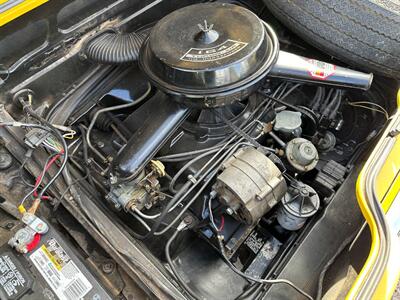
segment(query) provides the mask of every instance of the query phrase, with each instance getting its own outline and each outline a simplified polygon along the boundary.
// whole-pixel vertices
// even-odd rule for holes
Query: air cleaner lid
[[[266,35],[264,24],[255,14],[242,7],[225,3],[206,3],[188,6],[173,12],[162,19],[155,25],[148,39],[143,45],[140,57],[140,63],[142,68],[154,83],[168,92],[188,96],[205,96],[243,87],[255,81],[265,74],[270,64],[271,39]]]

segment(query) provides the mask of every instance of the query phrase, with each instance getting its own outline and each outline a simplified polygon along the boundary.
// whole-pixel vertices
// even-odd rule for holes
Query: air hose
[[[142,31],[127,33],[123,33],[111,31],[106,31],[99,34],[90,39],[85,45],[84,52],[87,58],[93,61],[104,64],[121,64],[133,62],[138,60],[140,47],[146,38],[149,31],[147,30],[142,30]]]

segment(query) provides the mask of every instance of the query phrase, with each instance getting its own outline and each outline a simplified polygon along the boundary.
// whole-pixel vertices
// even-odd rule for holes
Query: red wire
[[[218,229],[219,232],[223,230],[224,228],[224,217],[225,216],[221,215],[220,225]]]
[[[43,173],[42,171],[36,179],[35,185],[35,189],[32,196],[37,197],[38,197],[38,194],[37,189],[42,179],[42,175],[46,175],[45,174],[55,162],[55,161],[59,159],[63,153],[63,150],[62,150],[50,160],[45,167]],[[43,196],[42,199],[47,200],[50,198],[47,196]]]
[[[40,241],[41,237],[42,236],[38,233],[37,232],[34,236],[33,240],[28,244],[26,246],[27,251],[30,252],[37,247]]]

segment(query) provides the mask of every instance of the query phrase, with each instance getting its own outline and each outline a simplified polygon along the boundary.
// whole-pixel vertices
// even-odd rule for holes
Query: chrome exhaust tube
[[[315,83],[339,87],[350,88],[354,88],[364,90],[368,90],[372,84],[373,78],[373,73],[365,73],[338,66],[328,63],[304,57],[284,51],[280,51],[276,62],[270,71],[267,76],[282,78],[295,81]]]

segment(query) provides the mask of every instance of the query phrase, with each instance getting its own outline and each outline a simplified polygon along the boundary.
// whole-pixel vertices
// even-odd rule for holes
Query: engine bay
[[[291,44],[285,44],[280,31],[275,32],[267,17],[254,11],[249,6],[216,1],[186,6],[168,14],[156,22],[143,25],[129,35],[102,29],[84,43],[80,56],[101,64],[117,65],[129,61],[130,67],[112,69],[103,79],[106,83],[100,93],[88,93],[71,103],[71,92],[51,104],[38,98],[33,88],[19,90],[14,96],[9,114],[1,109],[2,128],[23,127],[23,157],[26,162],[39,150],[48,156],[42,173],[30,183],[34,189],[22,200],[24,211],[34,215],[43,206],[57,208],[64,203],[63,197],[73,197],[77,208],[85,206],[79,195],[84,190],[109,216],[111,221],[120,224],[143,252],[148,252],[162,271],[169,273],[185,297],[197,299],[257,299],[266,293],[265,284],[287,284],[305,298],[314,299],[294,284],[277,277],[278,271],[325,211],[371,142],[378,136],[389,117],[389,104],[377,86],[372,83],[372,75],[311,57]],[[30,242],[13,239],[9,244],[23,253]],[[85,85],[99,71],[95,69],[74,91]],[[90,220],[90,207],[85,207],[82,214]],[[54,182],[63,177],[67,184],[56,186]],[[52,167],[54,173],[48,177],[44,176]]]

